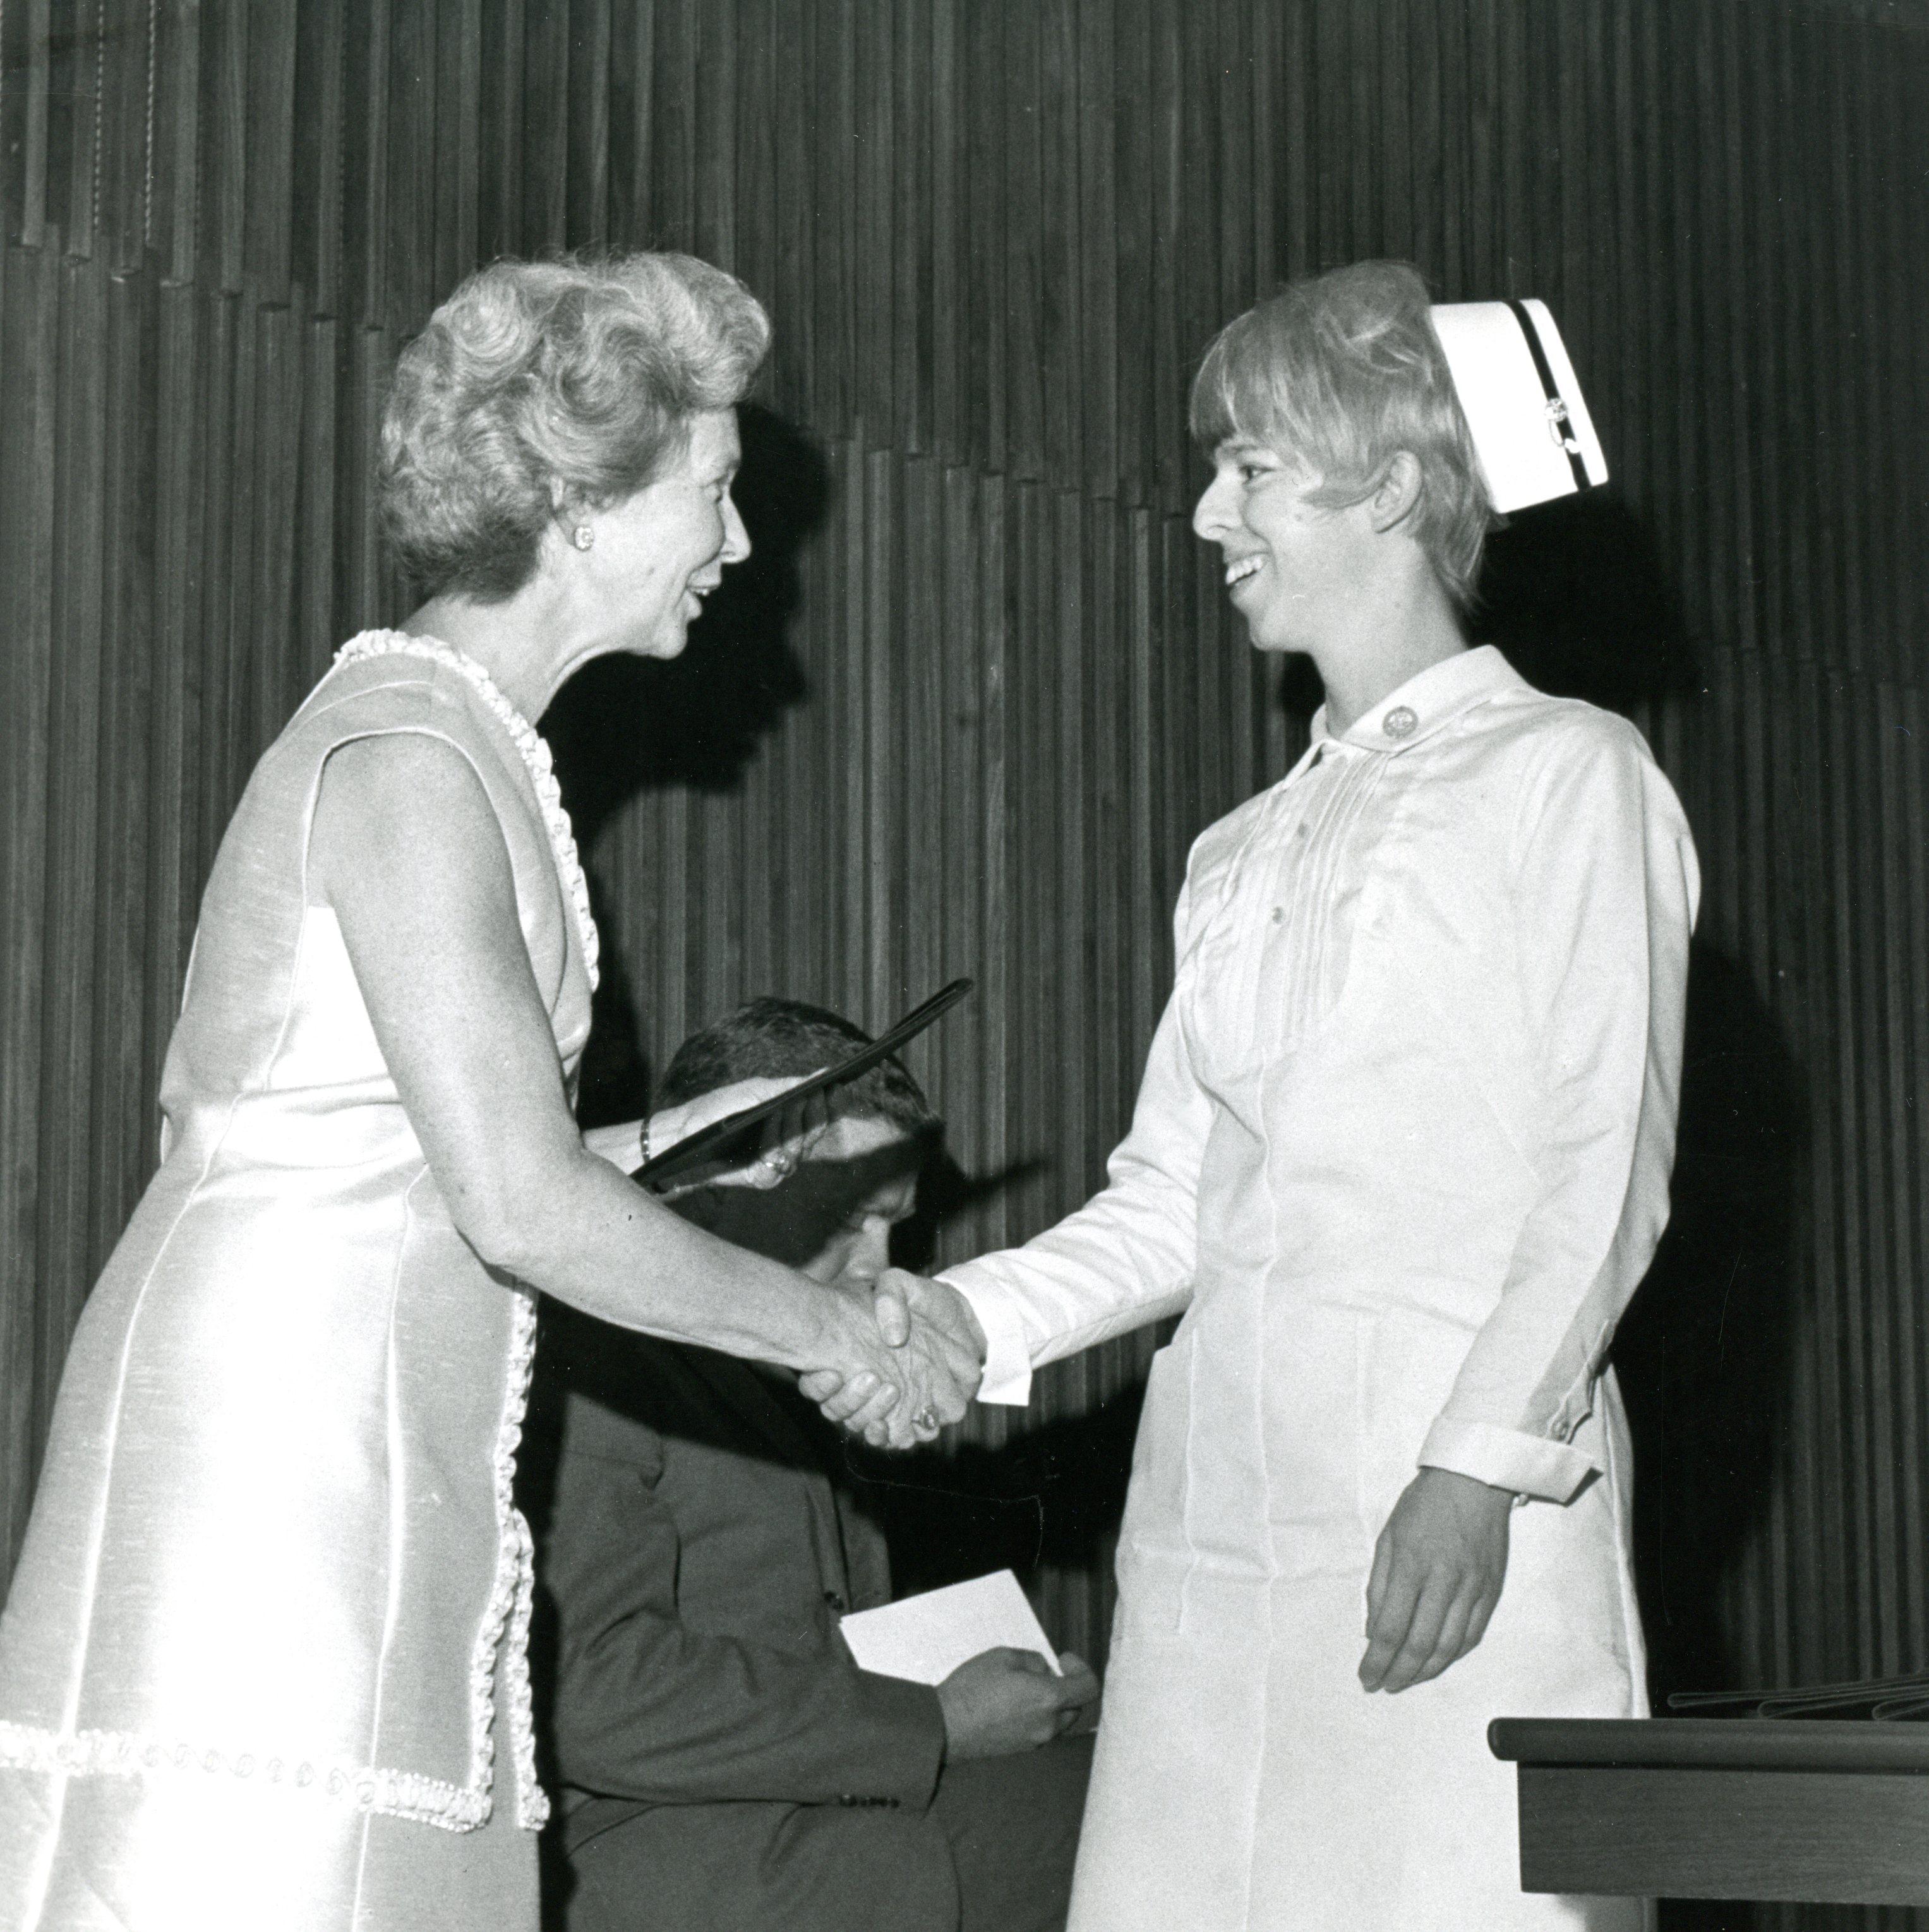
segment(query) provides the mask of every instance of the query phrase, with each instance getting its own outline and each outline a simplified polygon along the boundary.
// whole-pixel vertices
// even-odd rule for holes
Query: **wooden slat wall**
[[[874,1024],[951,973],[977,976],[976,1000],[916,1052],[978,1190],[940,1230],[942,1257],[1024,1236],[1084,1196],[1121,1128],[1170,967],[1166,920],[1190,836],[1286,764],[1304,736],[1237,634],[1186,520],[1201,474],[1183,429],[1186,377],[1213,328],[1282,276],[1374,254],[1414,260],[1446,298],[1534,292],[1558,316],[1616,472],[1600,500],[1522,518],[1498,546],[1490,625],[1547,680],[1619,703],[1647,728],[1690,806],[1708,879],[1678,1225],[1622,1352],[1644,1441],[1643,1577],[1663,1680],[1808,1677],[1929,1661],[1924,1495],[1929,1152],[1916,1108],[1929,1049],[1922,512],[1928,495],[1929,9],[1741,0],[0,0],[0,1436],[8,1552],[16,1546],[70,1324],[154,1159],[154,1088],[202,880],[249,764],[345,634],[399,612],[374,537],[367,464],[395,350],[465,269],[497,254],[604,243],[686,247],[733,267],[769,301],[778,334],[745,484],[759,551],[680,666],[603,668],[550,721],[590,848],[613,967],[592,1105],[614,1108],[688,1027],[766,987],[827,1000]],[[1054,1370],[1029,1417],[980,1418],[956,1466],[1006,1485],[1060,1636],[1102,1652],[1110,1517],[1144,1337]]]

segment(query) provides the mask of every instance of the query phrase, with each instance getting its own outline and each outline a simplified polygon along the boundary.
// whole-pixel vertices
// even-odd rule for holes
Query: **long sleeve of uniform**
[[[842,1654],[827,1629],[801,1633],[796,1651],[691,1628],[680,1615],[676,1587],[681,1552],[679,1528],[652,1490],[652,1470],[638,1463],[571,1454],[560,1464],[541,1569],[556,1617],[551,1745],[562,1782],[596,1793],[662,1803],[749,1800],[816,1803],[856,1797],[922,1808],[932,1796],[944,1750],[944,1727],[935,1691],[926,1687],[860,1670]]]
[[[1594,1467],[1568,1440],[1587,1414],[1616,1322],[1648,1266],[1668,1214],[1689,945],[1700,883],[1693,846],[1677,800],[1632,728],[1596,717],[1587,729],[1553,733],[1523,789],[1516,825],[1516,949],[1533,1064],[1545,1112],[1537,1166],[1540,1196],[1520,1230],[1499,1304],[1476,1335],[1447,1404],[1427,1435],[1418,1460],[1521,1493],[1564,1502]]]
[[[1174,989],[1152,1041],[1130,1132],[1109,1159],[1108,1186],[1079,1210],[1022,1247],[977,1258],[947,1271],[943,1277],[969,1300],[987,1338],[987,1358],[979,1400],[1019,1405],[1028,1400],[1032,1369],[1183,1309],[1190,1293],[1197,1251],[1196,1190],[1213,1106],[1192,1070],[1180,1022],[1179,990]],[[1175,915],[1175,954],[1181,986],[1187,970],[1188,894],[1182,891]]]

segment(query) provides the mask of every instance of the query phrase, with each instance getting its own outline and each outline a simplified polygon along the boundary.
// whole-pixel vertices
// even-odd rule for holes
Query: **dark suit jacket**
[[[944,1726],[934,1690],[857,1670],[836,1630],[839,1613],[889,1601],[890,1582],[882,1537],[832,1482],[822,1424],[799,1396],[748,1364],[709,1351],[633,1335],[545,1302],[524,1460],[542,1600],[535,1654],[568,1849],[652,1805],[734,1799],[927,1806],[944,1756]]]

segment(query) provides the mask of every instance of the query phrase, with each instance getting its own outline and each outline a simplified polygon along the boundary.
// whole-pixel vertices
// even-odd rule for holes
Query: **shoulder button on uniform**
[[[1419,722],[1417,714],[1411,707],[1402,705],[1394,708],[1385,715],[1382,726],[1383,731],[1388,738],[1398,741],[1410,736],[1417,728]]]

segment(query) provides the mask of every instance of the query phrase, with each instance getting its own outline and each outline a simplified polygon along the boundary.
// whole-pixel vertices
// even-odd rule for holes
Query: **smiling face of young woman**
[[[728,410],[701,412],[694,418],[682,456],[659,476],[621,501],[584,516],[593,540],[579,565],[590,594],[606,614],[608,648],[657,658],[674,658],[686,646],[688,629],[726,567],[748,556],[751,543],[730,492],[741,454],[735,411]]]
[[[1247,622],[1252,644],[1262,650],[1320,652],[1345,640],[1360,610],[1372,563],[1372,515],[1366,503],[1334,508],[1308,501],[1319,479],[1303,466],[1264,443],[1228,440],[1213,451],[1214,476],[1196,506],[1192,526],[1199,537],[1221,548],[1229,597]]]

